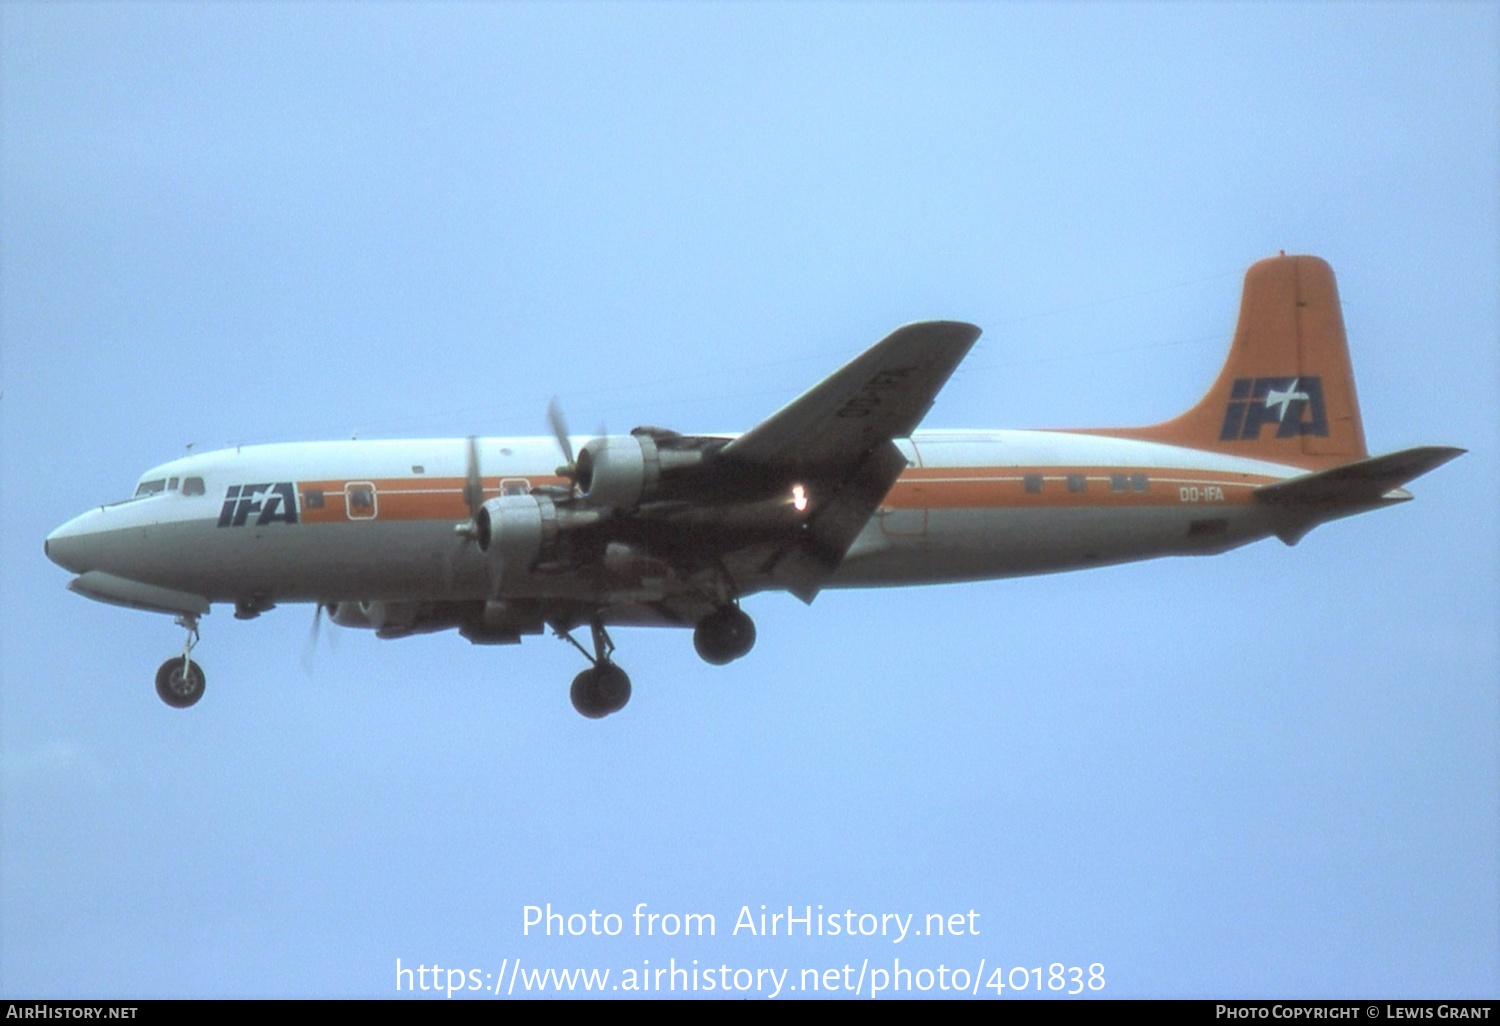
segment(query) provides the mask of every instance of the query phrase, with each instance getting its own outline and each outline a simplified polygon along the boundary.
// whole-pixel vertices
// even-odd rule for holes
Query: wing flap
[[[887,441],[870,452],[847,476],[835,492],[822,501],[807,522],[803,537],[779,553],[772,569],[772,576],[805,603],[811,603],[827,578],[838,568],[849,549],[908,463],[894,442]]]

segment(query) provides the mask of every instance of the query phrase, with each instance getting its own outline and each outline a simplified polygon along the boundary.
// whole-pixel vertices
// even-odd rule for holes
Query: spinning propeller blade
[[[463,492],[464,499],[469,509],[471,520],[477,519],[478,513],[483,504],[483,488],[476,437],[471,435],[466,438],[466,482]]]
[[[559,473],[572,479],[576,472],[576,461],[563,413],[555,395],[549,402],[547,414],[549,424],[566,461],[565,468],[559,468]]]
[[[304,645],[301,660],[304,671],[310,674],[313,670],[320,633],[324,610],[324,605],[321,601],[315,604],[315,613],[307,640]]]

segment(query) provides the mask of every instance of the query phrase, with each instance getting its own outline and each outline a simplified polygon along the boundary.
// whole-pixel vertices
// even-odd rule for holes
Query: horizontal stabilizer
[[[1259,487],[1255,492],[1256,499],[1271,505],[1286,507],[1327,506],[1348,507],[1378,504],[1393,490],[1465,453],[1465,449],[1435,446],[1414,448],[1360,460],[1330,469],[1307,474],[1280,483]]]

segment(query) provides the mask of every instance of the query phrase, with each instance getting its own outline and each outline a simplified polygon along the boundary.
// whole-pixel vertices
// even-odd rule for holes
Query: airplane
[[[808,604],[824,589],[931,584],[1074,570],[1170,555],[1213,555],[1271,536],[1293,545],[1320,523],[1409,501],[1404,485],[1466,451],[1429,445],[1372,457],[1367,452],[1334,274],[1319,257],[1281,255],[1256,262],[1246,274],[1236,330],[1223,368],[1201,401],[1173,420],[1147,427],[1026,430],[917,431],[943,385],[981,334],[973,324],[937,320],[904,325],[744,434],[684,434],[652,426],[590,439],[576,450],[555,402],[548,410],[554,437],[336,441],[256,445],[188,455],[148,470],[129,499],[91,509],[54,530],[43,543],[46,556],[75,575],[69,589],[101,602],[172,615],[186,632],[184,648],[156,672],[156,691],[169,707],[187,708],[203,696],[206,676],[192,657],[201,617],[216,603],[232,603],[236,618],[251,619],[283,603],[314,602],[314,633],[323,618],[389,638],[453,629],[474,644],[513,644],[549,629],[589,660],[569,691],[578,713],[600,719],[626,706],[632,682],[615,661],[610,626],[691,627],[698,655],[719,666],[749,653],[756,629],[740,602],[759,591],[786,590]],[[573,636],[587,626],[592,652]]]

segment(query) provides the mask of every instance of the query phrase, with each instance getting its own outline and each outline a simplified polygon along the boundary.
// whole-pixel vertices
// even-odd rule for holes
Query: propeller
[[[317,602],[315,606],[315,613],[307,640],[304,645],[301,660],[304,671],[310,674],[313,672],[325,607],[324,602]],[[329,647],[332,647],[334,634],[329,635]]]
[[[559,402],[555,396],[548,403],[548,422],[561,451],[567,461],[564,465],[557,467],[555,472],[569,481],[569,498],[576,498],[580,493],[577,461],[568,432],[566,422]],[[596,452],[601,452],[608,444],[608,432],[602,423],[598,430],[596,440],[590,443]]]
[[[476,436],[471,435],[466,438],[466,462],[465,483],[461,494],[470,514],[469,521],[455,525],[454,532],[464,539],[472,541],[478,537],[478,517],[484,503],[483,485]]]
[[[482,480],[479,462],[477,439],[473,434],[466,438],[466,481],[463,491],[463,497],[469,509],[471,520],[476,520],[484,501]]]
[[[548,422],[567,463],[556,468],[556,473],[570,481],[570,493],[577,489],[577,473],[576,460],[561,407],[555,395],[549,402],[547,412]]]

